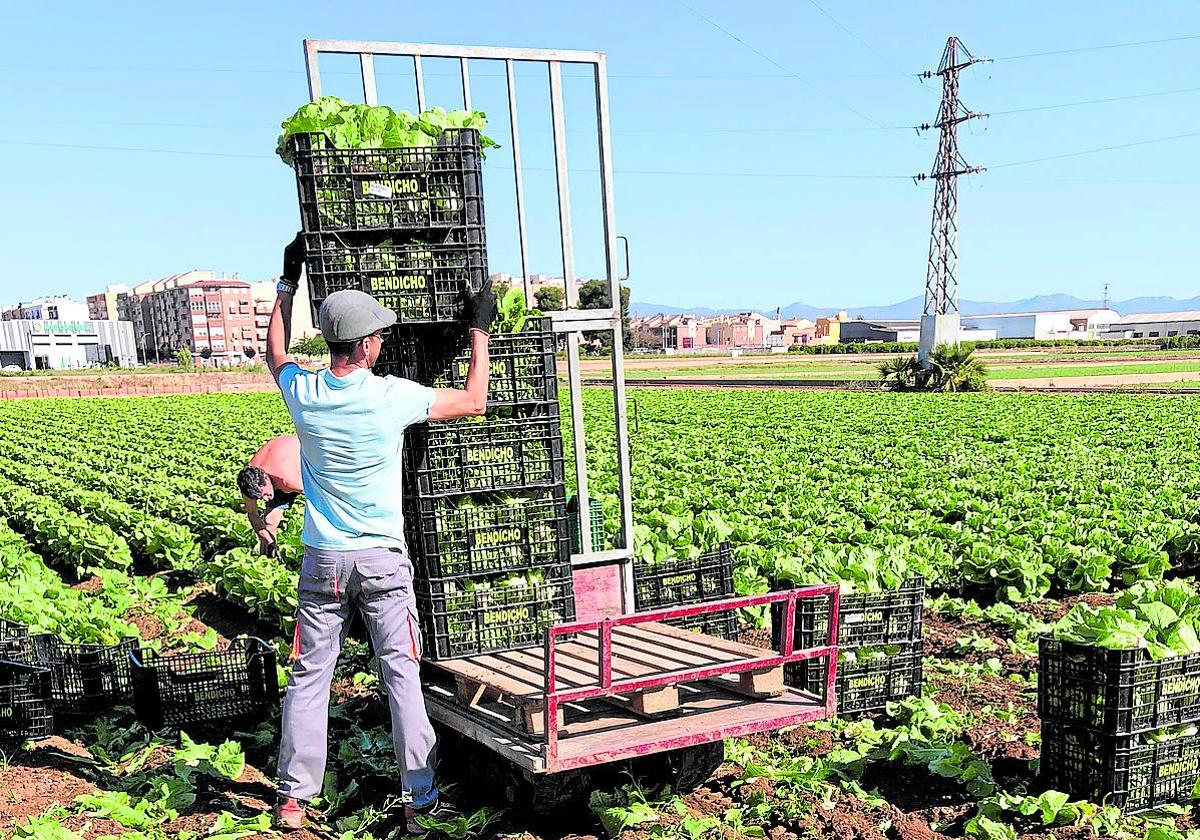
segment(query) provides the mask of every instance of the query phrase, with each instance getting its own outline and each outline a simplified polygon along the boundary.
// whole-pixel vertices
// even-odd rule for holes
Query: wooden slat
[[[705,638],[696,643],[686,637],[690,635],[699,637],[701,635],[682,631],[684,635],[680,638],[658,632],[658,628],[646,629],[636,627],[624,628],[631,630],[634,638],[629,641],[664,657],[687,663],[686,667],[702,667],[750,658],[758,658],[761,654],[750,657],[714,649],[704,644]]]
[[[737,655],[741,658],[754,658],[773,653],[770,650],[715,636],[693,632],[682,628],[656,622],[651,625],[656,633],[694,641],[699,637],[706,648],[721,650],[725,652]]]

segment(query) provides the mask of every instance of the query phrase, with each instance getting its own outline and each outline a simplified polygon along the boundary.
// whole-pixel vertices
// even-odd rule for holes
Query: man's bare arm
[[[277,289],[277,297],[269,323],[267,341],[267,366],[278,383],[280,369],[286,364],[295,362],[287,353],[290,342],[293,298],[298,286],[304,261],[304,244],[302,234],[297,233],[296,237],[284,248],[283,271]]]
[[[268,327],[266,360],[269,370],[278,382],[280,369],[286,364],[295,363],[293,358],[288,355],[287,348],[290,341],[293,295],[289,292],[279,289]]]
[[[250,498],[243,496],[242,501],[249,520],[253,529],[257,532],[265,529],[266,525],[259,511],[259,500]]]
[[[486,408],[489,374],[489,338],[486,333],[474,329],[470,331],[471,343],[471,355],[466,382],[464,389],[437,388],[429,415],[429,420],[447,420],[470,416],[482,415]]]
[[[429,420],[445,420],[471,416],[482,415],[486,409],[489,373],[489,332],[496,317],[497,309],[494,291],[489,283],[476,293],[468,296],[465,307],[471,345],[471,355],[465,389],[437,389],[429,413]]]

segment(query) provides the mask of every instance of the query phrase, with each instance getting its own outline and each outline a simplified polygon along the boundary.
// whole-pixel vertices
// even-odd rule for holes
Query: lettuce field
[[[645,565],[694,554],[728,540],[735,550],[737,589],[747,593],[795,583],[841,580],[846,591],[879,593],[921,574],[927,585],[924,692],[879,712],[726,743],[726,764],[694,793],[650,790],[627,778],[593,794],[591,810],[555,826],[535,825],[518,809],[460,790],[468,816],[439,830],[451,836],[619,835],[632,838],[836,837],[1010,840],[1026,835],[1200,840],[1190,808],[1182,804],[1140,816],[1047,789],[1038,776],[1037,639],[1072,608],[1076,629],[1128,590],[1139,600],[1163,578],[1191,577],[1200,561],[1200,397],[887,394],[648,390],[630,395],[636,554]],[[276,394],[0,402],[0,617],[82,643],[137,638],[166,652],[212,648],[243,632],[273,639],[285,653],[295,607],[301,504],[285,516],[280,557],[257,557],[233,477],[262,441],[291,427]],[[246,837],[268,829],[259,811],[269,800],[278,722],[206,742],[158,737],[119,716],[90,721],[0,764],[0,837]],[[335,678],[331,758],[318,826],[300,836],[385,838],[396,830],[386,706],[379,701],[364,645],[351,640]],[[610,532],[617,520],[608,393],[588,391],[590,478]],[[1178,630],[1149,633],[1163,611],[1141,607],[1121,632],[1190,645]],[[762,643],[764,615],[745,615],[743,640]]]

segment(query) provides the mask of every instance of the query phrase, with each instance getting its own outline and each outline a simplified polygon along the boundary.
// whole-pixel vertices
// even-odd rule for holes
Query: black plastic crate
[[[558,404],[558,387],[554,335],[549,318],[530,318],[520,333],[495,333],[489,340],[489,373],[488,408],[529,404]],[[433,332],[428,329],[418,331],[397,327],[387,333],[375,371],[381,374],[388,373],[434,387],[465,388],[471,357],[466,326],[460,325]]]
[[[51,695],[51,679],[49,670],[29,664],[0,660],[0,744],[10,745],[52,736],[54,726]]]
[[[591,533],[592,551],[601,551],[607,549],[607,540],[605,528],[603,505],[599,499],[589,497],[589,525]],[[578,505],[578,496],[572,496],[567,502],[567,511],[572,553],[582,553],[582,536],[580,527]]]
[[[148,650],[132,661],[131,671],[135,711],[139,720],[153,729],[169,726],[174,728],[238,719],[262,718],[279,700],[275,650],[258,638],[234,639],[227,650],[190,654],[164,655]]]
[[[839,600],[838,635],[837,644],[844,648],[904,644],[921,640],[925,584],[922,576],[915,576],[895,590],[877,594],[858,593],[842,595]],[[795,648],[810,648],[825,644],[829,638],[830,597],[800,599],[797,603],[795,618]],[[773,639],[777,642],[782,625],[782,613],[780,605],[774,605],[772,615]]]
[[[525,648],[544,644],[544,632],[548,627],[575,619],[570,565],[564,565],[544,570],[544,581],[535,585],[513,586],[496,586],[468,591],[464,580],[418,579],[416,583],[418,611],[423,623],[427,658],[435,660]]]
[[[414,425],[406,434],[407,468],[420,498],[471,492],[510,490],[557,486],[563,483],[563,452],[562,433],[557,410],[539,416],[507,419],[468,419]]]
[[[312,305],[318,310],[322,300],[336,291],[351,289],[365,292],[396,313],[398,324],[456,323],[463,319],[467,294],[476,292],[488,283],[486,248],[483,244],[463,244],[453,233],[446,243],[429,243],[416,240],[401,241],[376,238],[370,242],[353,242],[335,233],[306,235],[306,273]]]
[[[483,214],[480,137],[475,129],[451,129],[444,131],[438,143],[430,146],[376,149],[338,149],[324,133],[293,134],[288,140],[293,154],[303,229],[307,232],[398,231],[428,231],[469,225],[483,227]]]
[[[1154,661],[1144,649],[1115,650],[1042,637],[1039,641],[1038,676],[1038,712],[1040,717],[1066,724],[1090,727],[1109,734],[1131,734],[1178,724],[1200,721],[1200,653]]]
[[[1080,798],[1116,806],[1129,813],[1175,804],[1186,804],[1200,775],[1200,734],[1186,735],[1159,743],[1150,742],[1146,733],[1127,735],[1109,735],[1084,727],[1072,726],[1044,719],[1041,726],[1041,750],[1040,771],[1044,782],[1052,788]]]
[[[692,617],[667,620],[665,624],[708,635],[735,641],[737,640],[739,627],[736,612],[731,610],[726,612],[717,612],[699,615]]]
[[[111,645],[66,643],[51,634],[40,634],[32,638],[32,646],[36,664],[50,670],[54,709],[56,714],[88,715],[110,711],[119,705],[131,703],[133,698],[130,671],[131,664],[130,655],[141,653],[138,639],[130,639]]]
[[[27,662],[30,655],[30,635],[28,629],[25,625],[10,620],[0,619],[0,659],[16,662]]]
[[[717,550],[701,555],[695,559],[682,559],[649,565],[638,563],[634,566],[635,609],[642,611],[704,602],[729,597],[734,594],[733,579],[733,556],[729,543],[723,543]]]
[[[407,500],[406,521],[409,545],[423,574],[430,578],[447,578],[467,575],[494,574],[508,571],[542,567],[569,562],[564,490],[560,487],[520,494],[489,494],[481,496],[455,496]]]
[[[910,642],[905,644],[875,648],[863,648],[845,653],[839,657],[836,681],[837,709],[839,716],[881,710],[890,702],[920,695],[923,683],[923,642]],[[827,656],[785,665],[785,684],[818,694],[823,693],[828,665]],[[862,655],[871,650],[875,655]]]

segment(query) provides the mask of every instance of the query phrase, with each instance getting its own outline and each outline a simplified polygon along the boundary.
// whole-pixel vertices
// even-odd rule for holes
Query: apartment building
[[[86,297],[89,318],[96,321],[113,320],[131,320],[128,299],[130,292],[129,287],[123,284],[108,285],[104,291]],[[126,317],[122,317],[123,311]]]

